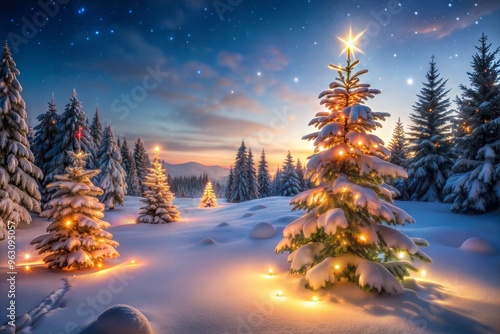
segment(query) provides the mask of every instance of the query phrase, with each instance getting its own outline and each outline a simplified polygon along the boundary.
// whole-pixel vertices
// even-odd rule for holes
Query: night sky
[[[273,171],[289,149],[294,157],[303,160],[312,152],[312,143],[300,140],[302,136],[314,130],[306,125],[320,108],[317,96],[335,77],[336,73],[326,68],[329,63],[345,63],[345,55],[339,55],[343,47],[337,37],[345,37],[352,26],[353,35],[366,30],[360,40],[363,53],[355,53],[361,63],[358,69],[368,68],[371,72],[362,79],[383,92],[368,104],[373,110],[390,112],[392,116],[377,133],[388,143],[398,116],[408,125],[408,118],[432,56],[436,56],[437,66],[442,76],[449,79],[447,87],[451,89],[451,99],[460,93],[459,84],[468,84],[467,72],[479,38],[484,31],[495,48],[500,46],[500,1],[400,1],[254,0],[120,1],[58,0],[58,8],[39,5],[50,0],[35,1],[1,0],[0,34],[9,40],[14,58],[21,73],[19,77],[31,125],[35,125],[37,114],[44,113],[53,91],[58,109],[62,114],[74,87],[90,120],[98,104],[104,124],[112,124],[115,135],[133,141],[141,135],[150,151],[156,144],[162,148],[161,157],[172,163],[195,161],[209,165],[230,166],[242,138],[257,156],[264,147]],[[29,28],[33,22],[41,26],[34,31]]]

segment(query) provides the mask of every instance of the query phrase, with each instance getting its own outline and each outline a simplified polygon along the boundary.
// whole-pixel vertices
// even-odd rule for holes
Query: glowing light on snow
[[[98,268],[102,268],[103,264],[102,266],[102,263],[98,263],[97,267],[98,265]]]
[[[24,269],[25,269],[26,272],[30,272],[31,270],[31,269],[29,265],[26,265]]]
[[[137,263],[136,262],[133,258],[130,263],[133,265]]]
[[[281,290],[277,290],[279,291],[276,291],[275,296],[278,298],[283,297],[283,292]]]
[[[344,48],[341,53],[341,55],[345,52],[347,51],[347,55],[349,60],[350,58],[351,52],[354,58],[354,51],[358,51],[362,53],[364,52],[355,45],[357,40],[363,35],[365,31],[363,31],[354,37],[352,37],[352,31],[350,27],[349,29],[349,36],[345,39],[338,37],[337,37],[340,41],[344,43]]]
[[[274,269],[270,268],[268,270],[268,275],[271,276],[273,275],[273,270]]]
[[[29,253],[25,253],[24,256],[25,259],[28,260],[32,257],[31,256]]]
[[[424,269],[420,271],[420,273],[422,277],[426,277],[427,273],[428,272]]]
[[[398,256],[399,259],[403,259],[405,257],[405,253],[401,251],[402,252],[399,252],[397,256]]]
[[[315,294],[312,298],[312,301],[316,303],[320,300],[319,299]]]

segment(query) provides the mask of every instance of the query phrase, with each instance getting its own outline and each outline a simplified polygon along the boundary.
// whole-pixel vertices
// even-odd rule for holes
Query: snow
[[[473,237],[464,241],[460,247],[460,248],[468,251],[480,253],[491,254],[495,252],[493,247],[486,241],[481,238],[477,237]]]
[[[153,331],[146,317],[138,310],[128,305],[116,305],[106,310],[99,316],[97,320],[82,332],[82,334],[153,334]]]
[[[28,313],[63,285],[59,279],[67,277],[71,287],[53,309],[38,320],[31,332],[35,334],[75,333],[93,323],[103,311],[118,304],[126,304],[140,311],[149,321],[154,333],[288,333],[323,333],[332,329],[339,333],[487,333],[500,332],[500,223],[500,210],[477,216],[451,214],[449,204],[405,202],[394,203],[415,218],[416,224],[396,227],[409,236],[423,238],[431,245],[424,250],[433,260],[432,264],[414,263],[418,269],[428,271],[424,278],[416,271],[403,281],[404,292],[399,295],[365,291],[352,283],[342,281],[317,291],[304,288],[305,280],[302,275],[288,275],[289,265],[285,254],[277,255],[274,250],[286,225],[303,215],[304,211],[290,211],[289,198],[273,197],[236,204],[219,201],[219,207],[210,210],[198,208],[198,199],[175,199],[174,204],[178,206],[183,220],[174,224],[133,224],[141,207],[140,198],[126,196],[124,206],[105,213],[104,220],[112,223],[109,231],[120,245],[120,258],[106,260],[103,267],[71,271],[48,270],[42,263],[43,255],[36,255],[29,243],[35,237],[43,234],[49,222],[36,216],[30,225],[21,224],[16,231],[17,248],[22,251],[33,251],[30,261],[18,256],[19,265],[31,265],[31,273],[18,269],[16,303],[18,315]],[[276,234],[268,239],[248,238],[254,226],[265,221],[275,226]],[[461,246],[470,238],[479,238],[492,247],[491,253],[472,251]],[[0,245],[0,271],[5,272],[5,240]],[[258,210],[252,210],[253,216],[242,218],[254,206],[266,206]],[[1,296],[0,309],[5,310],[7,299]],[[0,291],[6,291],[6,281],[1,280]],[[201,241],[210,239],[216,242],[202,246]],[[380,276],[380,267],[369,271]],[[478,244],[474,239],[464,244]],[[268,275],[269,268],[273,268],[273,276]],[[319,302],[311,301],[315,294]],[[412,239],[418,245],[420,239]]]
[[[268,239],[273,237],[276,233],[275,227],[270,223],[268,222],[260,222],[253,226],[250,233],[250,237],[256,239]]]

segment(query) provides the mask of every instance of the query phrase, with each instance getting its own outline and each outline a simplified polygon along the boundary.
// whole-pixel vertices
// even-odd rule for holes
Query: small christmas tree
[[[100,149],[98,153],[98,164],[101,172],[98,176],[98,181],[100,186],[104,191],[101,200],[108,209],[113,210],[116,204],[123,205],[127,188],[125,172],[121,165],[122,160],[119,148],[116,143],[110,126],[107,126],[104,131]]]
[[[296,171],[290,151],[289,150],[287,156],[283,165],[282,171],[280,175],[280,181],[278,193],[279,196],[292,196],[296,195],[301,192],[302,186]]]
[[[318,113],[310,123],[319,130],[302,138],[314,141],[315,150],[307,165],[307,170],[316,187],[298,194],[290,201],[294,209],[306,209],[307,213],[290,224],[283,231],[284,237],[275,248],[277,252],[290,251],[289,260],[291,273],[304,273],[308,286],[314,290],[343,279],[356,282],[361,286],[391,293],[401,293],[404,289],[398,280],[409,274],[408,269],[417,270],[410,262],[399,258],[430,260],[430,258],[419,250],[418,246],[428,244],[425,240],[408,237],[400,231],[389,226],[415,222],[413,218],[401,209],[392,204],[393,190],[382,182],[385,176],[400,177],[406,176],[405,170],[382,159],[391,153],[384,147],[381,139],[370,133],[382,125],[377,120],[383,120],[390,114],[379,112],[374,112],[362,103],[381,91],[360,82],[359,77],[368,70],[354,71],[359,60],[351,61],[351,55],[355,39],[350,38],[347,43],[347,66],[328,65],[338,73],[336,80],[330,84],[330,88],[320,94],[321,104],[326,106],[326,110]]]
[[[203,195],[200,201],[199,206],[200,208],[217,207],[219,207],[218,206],[215,194],[213,190],[212,185],[210,181],[207,182]]]
[[[398,116],[395,128],[394,127],[393,135],[388,147],[391,152],[391,155],[388,161],[396,165],[401,167],[405,167],[406,162],[407,158],[407,140],[405,136],[405,132],[403,124]]]
[[[36,244],[39,254],[50,253],[43,260],[49,268],[54,267],[61,269],[77,269],[93,267],[101,263],[104,259],[118,257],[119,253],[115,249],[119,244],[112,239],[112,234],[103,230],[110,227],[109,223],[102,220],[104,207],[97,197],[103,194],[102,189],[92,184],[91,178],[98,174],[99,170],[85,170],[84,166],[89,155],[79,151],[78,153],[67,152],[68,158],[73,161],[71,166],[66,167],[67,174],[54,176],[55,181],[46,186],[54,189],[52,199],[47,203],[46,209],[39,215],[53,221],[47,228],[48,234],[37,237],[30,244]]]
[[[142,207],[136,222],[140,223],[159,224],[175,222],[180,220],[180,214],[177,209],[177,207],[172,204],[174,196],[170,190],[166,172],[158,158],[153,161],[153,167],[149,169],[149,174],[145,176],[145,180],[143,183],[146,189],[145,189],[142,202],[146,204],[146,206]]]

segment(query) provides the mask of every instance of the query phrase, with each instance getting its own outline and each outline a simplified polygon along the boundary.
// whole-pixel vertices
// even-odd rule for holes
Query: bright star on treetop
[[[340,41],[344,43],[345,46],[340,55],[342,55],[346,50],[349,59],[351,52],[354,58],[354,51],[358,51],[364,54],[362,50],[358,48],[355,44],[358,39],[362,36],[365,31],[363,31],[357,35],[353,38],[352,35],[352,31],[350,27],[349,32],[349,36],[346,40],[340,37],[337,37]]]

